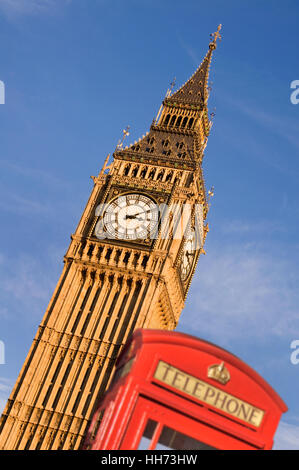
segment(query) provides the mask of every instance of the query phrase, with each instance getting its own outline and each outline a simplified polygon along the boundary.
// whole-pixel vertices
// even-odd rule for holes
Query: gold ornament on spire
[[[220,29],[221,31],[222,24],[219,24],[217,31],[211,34],[210,35],[211,41],[209,45],[209,48],[212,49],[216,49],[217,45],[217,39],[221,40],[222,38],[221,34],[220,33]]]
[[[165,98],[167,98],[171,96],[171,93],[176,83],[176,77],[174,77],[174,78],[170,84],[170,88],[167,89],[169,90],[167,90]]]
[[[208,203],[209,203],[211,199],[214,195],[214,189],[215,189],[213,185],[210,190],[208,192]]]
[[[165,98],[169,98],[171,95],[173,89],[176,83],[176,77],[174,77],[174,78],[170,84],[170,86],[167,90],[165,97]],[[157,124],[161,114],[163,107],[163,102],[160,107],[156,117],[153,121],[154,126],[156,124]]]
[[[126,137],[130,135],[129,131],[130,127],[131,126],[127,126],[126,129],[123,130],[123,135],[122,139],[120,139],[117,145],[117,149],[119,150],[123,149],[123,144]]]

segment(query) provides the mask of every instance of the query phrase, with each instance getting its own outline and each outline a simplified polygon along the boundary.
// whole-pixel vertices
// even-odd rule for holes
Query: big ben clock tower
[[[133,330],[140,327],[172,330],[176,328],[199,256],[202,251],[207,229],[205,222],[208,208],[202,172],[202,160],[211,125],[207,109],[209,68],[220,30],[220,25],[211,42],[207,55],[192,77],[175,93],[168,92],[149,132],[137,142],[125,148],[120,141],[109,166],[107,159],[100,175],[93,177],[94,187],[64,259],[63,271],[2,416],[0,426],[0,449],[79,449],[97,400],[104,392],[109,384],[115,361],[122,347]]]

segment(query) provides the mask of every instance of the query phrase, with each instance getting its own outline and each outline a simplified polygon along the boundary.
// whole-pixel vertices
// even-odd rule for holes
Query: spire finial
[[[220,29],[221,31],[222,24],[219,24],[217,31],[211,34],[210,35],[211,41],[209,45],[209,48],[213,50],[216,49],[217,45],[217,39],[221,40],[222,38],[222,37],[220,33]]]
[[[122,150],[123,148],[123,144],[126,137],[130,135],[129,131],[130,127],[131,126],[127,126],[126,129],[123,130],[123,135],[122,139],[120,139],[118,143],[116,148],[118,149],[116,150]]]
[[[170,89],[169,87],[166,93],[166,98],[171,96],[171,93],[176,83],[176,77],[174,77],[174,78],[170,84]]]
[[[207,200],[208,198],[208,204],[210,208],[210,204],[209,204],[211,199],[214,195],[214,191],[215,189],[213,185],[210,190],[208,192],[208,196]]]

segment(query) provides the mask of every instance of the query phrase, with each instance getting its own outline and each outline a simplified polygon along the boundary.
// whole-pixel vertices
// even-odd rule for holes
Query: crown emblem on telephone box
[[[230,374],[226,367],[224,366],[224,362],[220,363],[222,364],[216,364],[209,366],[208,371],[208,377],[213,379],[223,384],[226,384],[230,379]]]

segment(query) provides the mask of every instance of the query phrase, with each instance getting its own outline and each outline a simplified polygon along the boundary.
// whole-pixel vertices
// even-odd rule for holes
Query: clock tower
[[[110,164],[107,159],[98,177],[92,177],[94,185],[88,202],[64,258],[64,266],[61,276],[2,416],[0,424],[0,449],[30,449],[34,450],[79,449],[97,401],[109,384],[116,358],[129,335],[137,328],[155,328],[172,330],[176,328],[196,264],[201,253],[208,228],[205,223],[208,207],[202,171],[202,161],[211,125],[208,115],[207,104],[209,92],[208,79],[211,59],[219,34],[220,26],[211,41],[206,57],[191,78],[174,94],[169,90],[148,133],[132,145],[124,148],[123,141],[117,146]]]

